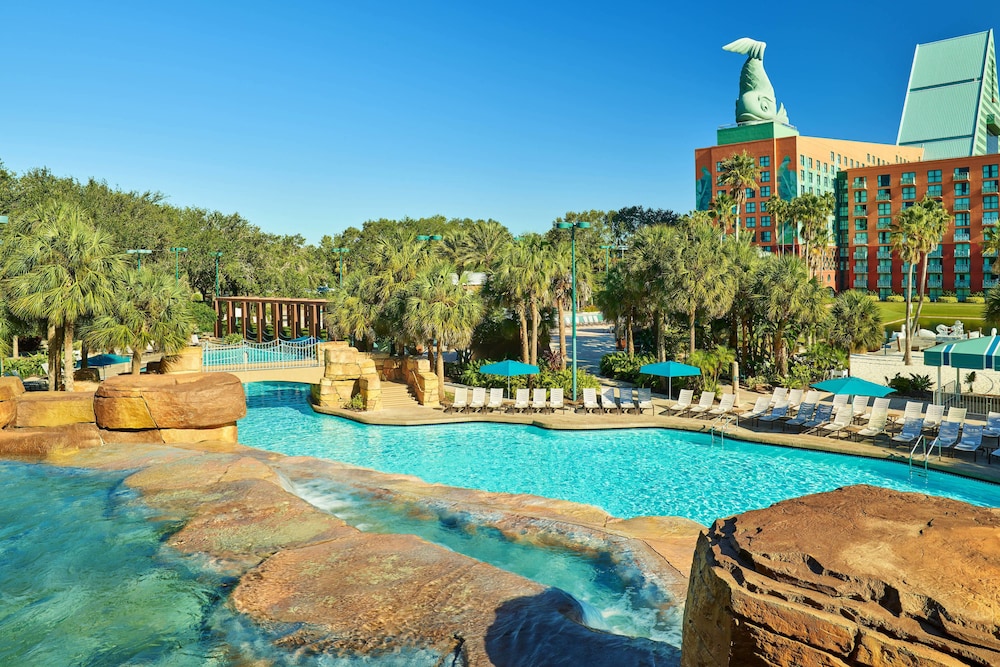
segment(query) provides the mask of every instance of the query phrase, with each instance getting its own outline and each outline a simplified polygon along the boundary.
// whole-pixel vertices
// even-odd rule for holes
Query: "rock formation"
[[[881,666],[896,665],[936,667],[1000,665],[1000,523],[1000,510],[975,507],[952,500],[867,486],[856,486],[785,501],[768,508],[717,521],[697,542],[685,612],[682,665],[708,667],[782,665],[801,667]]]

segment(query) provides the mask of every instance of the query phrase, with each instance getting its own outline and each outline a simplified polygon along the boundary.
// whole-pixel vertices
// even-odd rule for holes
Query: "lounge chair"
[[[758,398],[753,408],[738,415],[738,419],[751,420],[751,421],[757,419],[766,413],[769,407],[771,397],[763,396]]]
[[[833,412],[833,404],[827,403],[819,403],[813,415],[812,419],[806,421],[800,425],[800,432],[807,432],[829,422]]]
[[[454,412],[457,411],[464,411],[468,406],[468,387],[457,387],[455,390],[454,399],[449,409]]]
[[[491,388],[490,390],[489,401],[485,407],[486,410],[495,412],[503,409],[504,393],[504,388]]]
[[[788,420],[782,424],[782,429],[784,430],[789,426],[799,427],[813,418],[817,406],[813,403],[807,403],[803,402],[800,406],[793,418]]]
[[[529,389],[525,388],[521,388],[516,390],[515,402],[511,409],[513,412],[522,412],[528,409],[530,405],[529,400]]]
[[[965,421],[967,413],[967,408],[962,408],[950,407],[944,419],[946,421],[952,421],[957,422],[962,425]]]
[[[715,396],[715,392],[709,391],[703,391],[698,404],[693,406],[687,411],[689,416],[695,416],[707,413],[713,407]]]
[[[627,413],[635,409],[635,404],[633,400],[631,387],[624,387],[619,389],[619,404],[622,413]]]
[[[838,394],[834,396],[832,404],[835,412],[841,407],[848,404],[849,395],[845,394]]]
[[[872,438],[873,440],[879,436],[886,433],[886,426],[888,419],[888,408],[874,408],[864,427],[853,434],[854,439],[859,440],[866,438]]]
[[[769,406],[773,406],[786,401],[788,394],[788,389],[784,387],[775,387],[771,396],[769,399]]]
[[[596,388],[583,388],[583,408],[587,413],[591,413],[600,409],[597,399]]]
[[[833,419],[829,422],[820,426],[816,429],[818,433],[824,436],[829,437],[841,436],[853,422],[853,405],[844,405],[838,409]]]
[[[803,397],[800,404],[811,403],[815,405],[819,403],[819,396],[820,392],[811,388]]]
[[[547,392],[546,388],[535,388],[533,391],[530,409],[536,412],[540,412],[546,409],[546,396]]]
[[[923,418],[917,417],[904,422],[901,432],[891,438],[891,446],[897,446],[901,444],[907,446],[912,446],[921,435],[923,427]]]
[[[721,395],[719,404],[710,410],[704,415],[710,417],[716,417],[730,414],[734,411],[735,403],[735,394],[731,393]]]
[[[865,414],[868,412],[870,397],[866,396],[856,395],[852,403],[852,414],[854,415],[854,419],[860,423]]]
[[[923,403],[918,401],[908,401],[906,405],[902,416],[898,416],[893,420],[897,424],[904,424],[908,421],[914,419],[921,418],[923,410]]]
[[[930,444],[930,448],[938,447],[940,452],[941,450],[953,447],[957,444],[959,438],[960,426],[959,422],[942,422],[937,436]]]
[[[974,462],[976,461],[979,449],[982,447],[983,425],[964,424],[962,428],[962,436],[960,441],[949,450],[956,453],[961,452],[972,452],[974,457]]]
[[[927,406],[924,416],[924,429],[928,431],[935,430],[940,426],[944,416],[944,406],[940,405],[932,404]]]
[[[803,396],[803,389],[792,389],[788,392],[787,399],[789,410],[797,410],[798,406],[801,404]]]
[[[686,389],[680,391],[677,402],[667,408],[672,414],[680,414],[690,408],[693,396],[693,390]]]
[[[768,415],[762,415],[757,418],[758,423],[767,423],[771,429],[770,425],[787,416],[789,405],[788,403],[783,403],[773,407]]]
[[[560,410],[564,409],[564,390],[560,387],[550,389],[549,407],[554,413],[557,409]]]
[[[652,402],[651,388],[641,388],[637,388],[637,412],[641,414],[645,410],[654,410],[654,406]]]
[[[983,437],[1000,438],[1000,412],[994,412],[990,411],[987,416],[987,422],[983,431]],[[998,441],[998,445],[1000,445],[1000,441]]]
[[[473,389],[472,399],[468,407],[468,411],[480,411],[485,407],[486,401],[486,388],[478,387]]]
[[[604,413],[616,412],[620,413],[621,409],[615,399],[615,389],[612,387],[608,387],[603,389],[600,395],[600,404]]]
[[[883,410],[888,411],[890,403],[890,399],[886,398],[875,398],[872,406],[863,416],[863,421],[869,421],[876,411]]]

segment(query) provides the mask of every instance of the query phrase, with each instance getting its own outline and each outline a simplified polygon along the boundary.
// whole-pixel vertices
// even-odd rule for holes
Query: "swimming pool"
[[[827,453],[776,447],[727,439],[723,446],[706,434],[656,429],[636,429],[589,431],[552,431],[529,426],[485,423],[452,424],[416,427],[367,426],[345,419],[314,413],[308,405],[309,385],[265,382],[247,384],[248,415],[240,422],[240,441],[246,445],[291,455],[331,459],[388,472],[411,474],[430,482],[509,493],[526,493],[596,505],[616,516],[627,518],[645,515],[683,516],[707,525],[715,519],[767,506],[784,499],[855,484],[867,484],[949,497],[980,505],[1000,506],[1000,487],[943,473],[910,479],[907,465]]]

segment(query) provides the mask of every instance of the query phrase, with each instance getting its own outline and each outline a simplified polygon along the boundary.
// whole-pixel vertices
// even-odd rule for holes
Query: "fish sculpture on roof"
[[[722,48],[727,51],[747,55],[747,59],[742,68],[740,78],[740,93],[736,103],[736,123],[748,123],[766,121],[775,121],[788,124],[788,117],[784,106],[776,103],[773,87],[764,69],[763,60],[766,43],[749,38],[743,37],[726,45]]]

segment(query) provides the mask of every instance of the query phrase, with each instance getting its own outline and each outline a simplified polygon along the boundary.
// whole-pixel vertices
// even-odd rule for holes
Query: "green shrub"
[[[353,396],[350,401],[344,404],[344,409],[352,410],[357,411],[362,411],[364,408],[364,403],[362,394],[358,393]]]
[[[47,362],[47,354],[35,354],[33,355],[6,359],[4,363],[4,370],[5,374],[16,374],[23,378],[35,376],[43,376],[42,364]]]
[[[650,376],[640,374],[639,369],[643,365],[657,362],[655,356],[651,354],[638,354],[631,356],[626,352],[616,352],[603,355],[600,364],[600,372],[603,376],[645,386],[649,385],[652,380]]]
[[[965,299],[965,303],[977,304],[981,304],[979,305],[985,304],[985,298],[981,296],[970,296]]]
[[[215,310],[203,302],[191,302],[189,309],[195,320],[198,332],[213,332],[217,318]]]
[[[239,345],[243,343],[244,339],[242,335],[238,333],[231,333],[223,336],[223,343],[227,345]]]
[[[885,378],[887,385],[895,390],[899,395],[925,398],[933,387],[933,382],[929,375],[910,374],[908,378],[903,377],[897,372],[893,378]]]
[[[885,298],[885,302],[896,303],[901,303],[905,302],[904,296],[896,294],[890,294]]]
[[[948,296],[942,295],[937,298],[937,303],[958,303],[958,298],[954,296]]]

